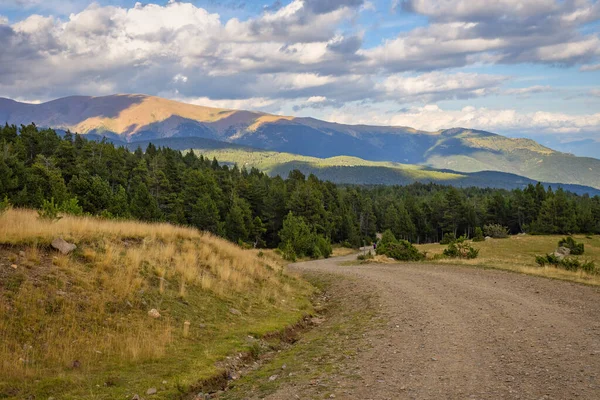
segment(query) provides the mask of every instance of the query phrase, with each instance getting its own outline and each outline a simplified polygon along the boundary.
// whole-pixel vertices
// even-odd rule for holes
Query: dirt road
[[[302,271],[323,272],[356,278],[350,280],[379,293],[379,311],[385,321],[367,334],[368,348],[358,354],[351,367],[359,378],[347,382],[340,376],[333,391],[336,398],[372,399],[600,399],[600,289],[580,285],[500,271],[450,266],[425,265],[420,263],[380,265],[373,264],[340,266],[341,261],[355,259],[355,256],[294,264],[293,268]],[[294,398],[304,398],[297,390],[283,389],[270,398],[286,398],[294,392]]]

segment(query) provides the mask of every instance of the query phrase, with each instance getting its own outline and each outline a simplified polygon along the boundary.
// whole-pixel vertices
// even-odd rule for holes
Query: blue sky
[[[600,142],[600,4],[591,0],[352,0],[287,0],[275,1],[233,0],[163,1],[145,2],[102,0],[93,3],[79,0],[0,0],[0,41],[6,45],[0,56],[0,96],[31,102],[41,102],[68,95],[105,95],[115,93],[145,93],[202,105],[259,110],[272,113],[308,116],[345,123],[405,125],[430,130],[459,126],[489,130],[513,136],[525,136],[550,143],[592,139]]]

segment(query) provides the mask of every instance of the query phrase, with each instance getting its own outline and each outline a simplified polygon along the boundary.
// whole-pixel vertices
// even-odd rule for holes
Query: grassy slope
[[[285,273],[282,266],[269,257],[258,257],[256,252],[243,250],[228,242],[195,230],[164,224],[107,221],[93,218],[66,217],[56,222],[41,221],[32,210],[8,210],[0,219],[0,398],[47,398],[74,399],[87,398],[100,399],[131,398],[136,392],[143,396],[148,388],[157,388],[159,393],[152,398],[173,398],[188,390],[200,381],[220,372],[214,364],[232,352],[252,348],[247,335],[260,336],[283,328],[294,323],[311,310],[307,297],[311,290],[304,282]],[[57,235],[77,244],[77,250],[69,256],[60,255],[48,246]],[[151,319],[146,313],[154,307],[162,314],[159,319]],[[184,320],[191,323],[189,337],[183,337]],[[240,315],[230,312],[232,307],[240,311]]]
[[[434,255],[441,254],[447,246],[435,244],[418,245],[419,250],[428,252],[428,262],[455,264],[494,268],[519,272],[528,274],[572,281],[594,285],[600,285],[600,276],[587,274],[582,271],[573,272],[551,267],[539,267],[535,262],[535,256],[553,252],[557,248],[557,244],[562,236],[543,236],[519,235],[504,239],[494,239],[483,242],[472,243],[474,247],[480,250],[479,257],[472,260],[447,259],[431,260]],[[585,254],[577,257],[583,260],[594,260],[598,268],[600,268],[600,236],[588,237],[576,234],[575,239],[585,244]]]

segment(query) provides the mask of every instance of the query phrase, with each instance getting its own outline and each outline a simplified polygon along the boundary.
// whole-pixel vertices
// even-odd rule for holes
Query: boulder
[[[149,388],[146,392],[147,395],[153,395],[157,393],[157,389],[155,388]]]
[[[570,255],[571,251],[569,248],[560,246],[562,247],[557,248],[555,252],[563,256],[567,256]]]
[[[148,316],[155,319],[160,318],[161,315],[160,315],[159,311],[155,309],[150,309],[152,310],[148,311]]]
[[[487,241],[492,239],[490,236],[486,236],[485,239]]]
[[[52,241],[51,245],[54,249],[58,250],[61,254],[66,255],[67,255],[76,249],[77,247],[75,244],[69,243],[64,240],[61,238],[56,238]]]

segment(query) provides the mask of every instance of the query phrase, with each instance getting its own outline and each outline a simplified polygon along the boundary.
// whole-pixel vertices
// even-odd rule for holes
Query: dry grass
[[[94,218],[65,217],[54,223],[39,219],[34,211],[12,209],[0,216],[0,398],[3,381],[21,381],[75,373],[92,374],[109,365],[163,360],[181,344],[183,321],[190,320],[198,324],[213,320],[222,332],[210,331],[216,341],[231,328],[231,315],[227,310],[233,306],[249,316],[240,322],[280,328],[276,317],[280,312],[284,321],[300,313],[297,308],[309,290],[305,284],[287,275],[275,257],[258,257],[257,252],[247,251],[217,237],[192,229],[163,224],[152,224],[129,221],[111,221]],[[48,245],[56,236],[78,245],[77,250],[69,256],[61,255]],[[146,312],[155,307],[162,314],[159,319],[151,319]],[[206,340],[197,330],[192,330],[192,337],[200,341]],[[17,263],[16,270],[9,265]],[[270,319],[260,320],[270,314]]]
[[[519,235],[504,239],[494,239],[483,242],[472,243],[474,247],[480,250],[479,257],[471,260],[443,259],[433,259],[437,255],[441,255],[446,246],[435,244],[418,245],[419,250],[427,252],[428,258],[427,262],[431,262],[489,267],[557,279],[567,280],[594,285],[600,285],[600,276],[588,274],[582,271],[573,272],[553,267],[539,267],[535,261],[535,256],[553,252],[557,248],[557,243],[562,236],[543,236]],[[600,269],[600,236],[588,237],[581,235],[576,235],[574,239],[585,244],[585,254],[579,257],[583,260],[594,260]]]

